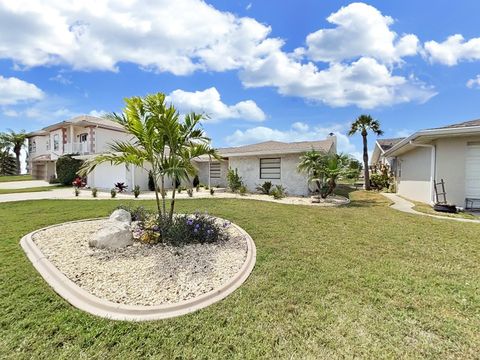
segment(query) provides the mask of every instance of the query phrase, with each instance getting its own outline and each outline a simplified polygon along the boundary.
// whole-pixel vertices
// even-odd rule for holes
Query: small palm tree
[[[125,107],[122,114],[112,113],[105,118],[120,123],[132,137],[132,141],[117,141],[110,145],[110,152],[99,155],[85,163],[78,173],[83,177],[94,170],[97,165],[105,162],[109,162],[114,165],[124,164],[137,166],[151,172],[154,185],[158,214],[162,217],[167,217],[165,188],[166,177],[181,180],[196,175],[196,170],[191,161],[195,157],[206,155],[218,158],[216,151],[209,146],[209,140],[199,125],[204,116],[192,113],[186,116],[182,123],[178,112],[173,105],[167,105],[164,94],[159,93],[145,96],[144,98],[134,97],[125,99]],[[172,220],[175,204],[175,187],[168,216]]]
[[[17,167],[16,166],[16,161],[13,155],[11,154],[9,145],[0,138],[0,176],[4,176],[15,175]]]
[[[312,150],[303,154],[297,167],[298,171],[306,173],[309,175],[309,180],[315,182],[319,191],[320,197],[324,199],[333,193],[337,185],[338,178],[345,173],[347,164],[345,160],[348,156],[341,154],[327,154],[316,151],[312,149]]]
[[[16,159],[16,173],[20,175],[21,169],[20,158],[21,150],[25,145],[26,137],[26,133],[24,129],[16,133],[14,130],[8,129],[8,132],[0,134],[0,138],[4,141],[3,142],[9,145],[15,155]]]
[[[363,151],[364,173],[365,189],[370,191],[370,184],[368,162],[368,149],[367,138],[369,130],[378,136],[382,135],[384,133],[380,128],[380,123],[369,115],[360,115],[351,125],[348,135],[351,136],[357,133],[361,134],[363,141]]]

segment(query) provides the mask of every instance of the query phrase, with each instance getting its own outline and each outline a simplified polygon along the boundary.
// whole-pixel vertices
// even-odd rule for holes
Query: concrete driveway
[[[19,189],[35,187],[49,186],[53,186],[53,184],[49,184],[48,182],[41,180],[31,180],[29,181],[22,181],[4,182],[0,182],[0,189]]]

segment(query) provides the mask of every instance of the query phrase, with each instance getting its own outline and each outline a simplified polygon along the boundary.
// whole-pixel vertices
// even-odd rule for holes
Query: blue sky
[[[416,130],[479,118],[480,82],[480,31],[477,26],[480,3],[472,1],[372,1],[361,3],[342,1],[210,1],[206,3],[196,0],[158,1],[86,1],[73,5],[57,0],[11,2],[0,0],[0,132],[8,128],[34,130],[82,113],[98,114],[121,110],[123,97],[162,91],[182,111],[204,111],[211,116],[204,126],[216,146],[229,146],[268,140],[297,141],[318,139],[333,131],[339,136],[339,150],[358,155],[361,146],[359,137],[345,137],[349,122],[362,113],[369,113],[380,121],[386,137],[404,136]]]

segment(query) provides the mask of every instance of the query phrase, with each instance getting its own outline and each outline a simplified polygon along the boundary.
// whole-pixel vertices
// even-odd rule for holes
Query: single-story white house
[[[478,207],[480,203],[472,199],[480,199],[480,119],[436,128],[422,130],[402,139],[395,139],[390,147],[382,152],[382,149],[374,150],[381,154],[376,161],[388,161],[391,165],[396,177],[397,189],[398,194],[410,199],[432,204],[437,202],[434,185],[444,179],[447,202],[455,205],[464,207],[468,203],[469,207]],[[380,147],[382,143],[377,141],[376,148]]]
[[[289,195],[307,196],[310,192],[307,174],[297,172],[297,165],[302,154],[313,149],[326,153],[336,153],[336,136],[332,135],[324,140],[294,142],[290,143],[275,141],[269,141],[243,146],[217,149],[222,161],[215,161],[205,157],[196,158],[193,162],[197,169],[200,183],[215,187],[227,187],[226,173],[229,168],[236,169],[248,190],[253,192],[257,186],[267,181],[284,186]],[[129,141],[130,137],[119,124],[111,121],[86,115],[78,117],[52,125],[28,135],[29,146],[28,167],[35,178],[47,180],[55,174],[55,161],[60,155],[75,154],[76,158],[87,160],[108,150],[108,144],[116,140],[124,140]],[[122,165],[113,166],[107,162],[98,166],[87,177],[87,186],[110,190],[116,182],[124,182],[130,190],[137,185],[144,190],[148,189],[148,169]],[[167,186],[172,186],[171,181],[167,181]]]

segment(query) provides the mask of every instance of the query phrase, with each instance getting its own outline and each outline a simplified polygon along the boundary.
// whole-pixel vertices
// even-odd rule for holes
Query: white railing
[[[88,142],[82,142],[78,143],[76,142],[74,143],[66,143],[65,146],[65,153],[69,153],[80,154],[82,155],[91,153],[90,148],[90,143]]]

